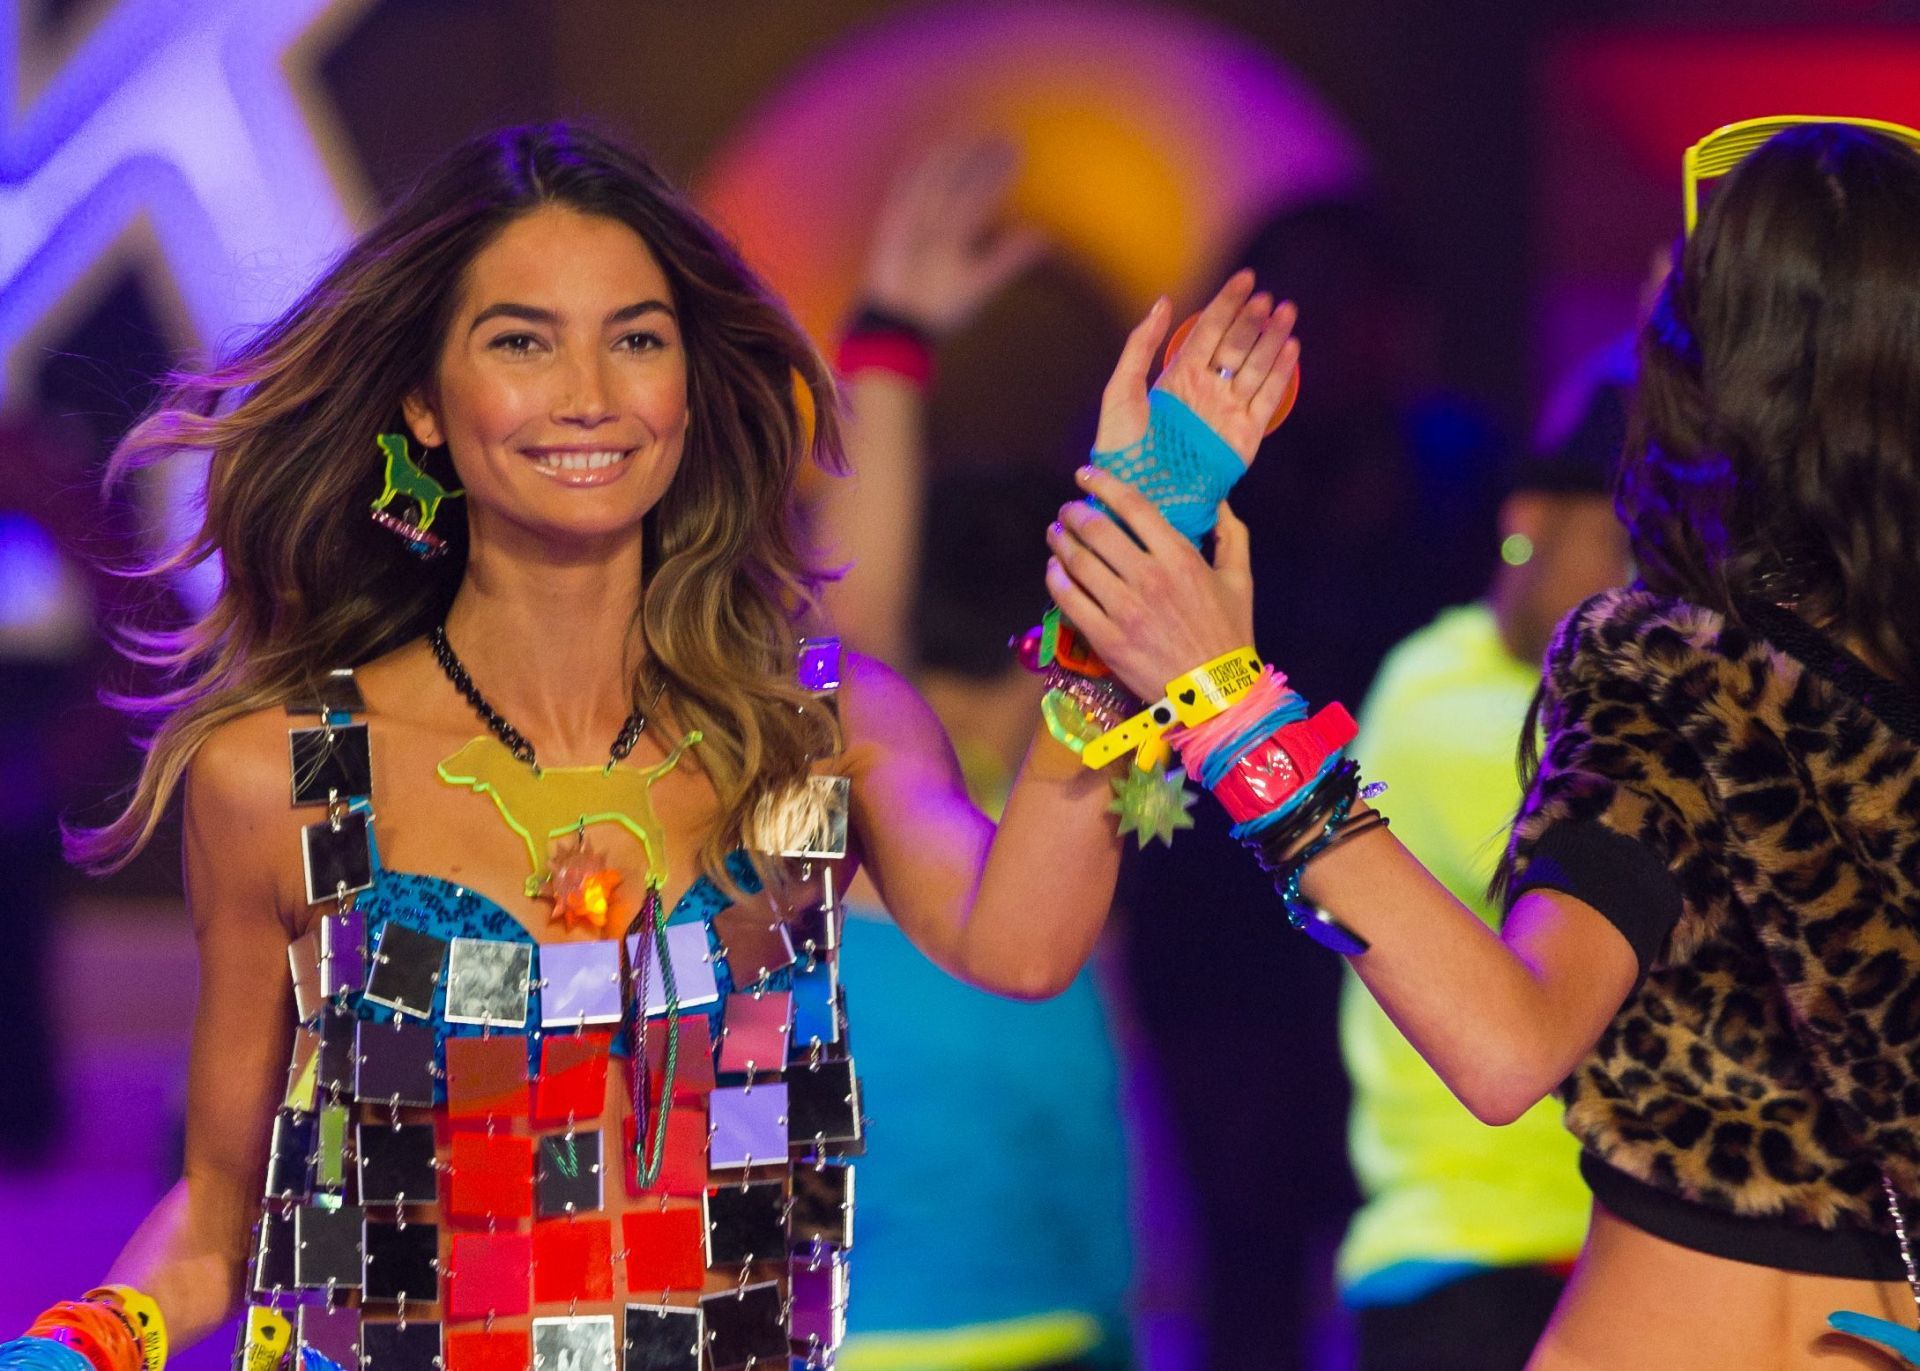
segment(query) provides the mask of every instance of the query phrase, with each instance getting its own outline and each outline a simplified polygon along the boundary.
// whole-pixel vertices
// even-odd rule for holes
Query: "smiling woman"
[[[510,224],[471,265],[432,383],[410,392],[402,404],[408,424],[423,446],[453,451],[455,470],[473,499],[470,539],[484,541],[516,529],[531,537],[592,535],[632,526],[659,501],[679,467],[688,418],[686,354],[665,274],[643,240],[623,224],[557,206],[534,211]],[[605,491],[593,500],[567,499],[554,488]],[[632,301],[606,311],[605,300]]]
[[[949,743],[919,696],[884,668],[808,633],[820,577],[798,553],[787,513],[801,467],[843,465],[831,376],[783,307],[651,167],[612,143],[560,125],[508,130],[461,147],[341,257],[300,302],[218,368],[180,383],[122,445],[119,472],[193,447],[212,450],[203,527],[157,574],[218,555],[227,576],[213,608],[175,633],[135,635],[138,658],[170,672],[168,688],[131,706],[157,726],[136,790],[118,820],[69,835],[72,856],[96,870],[129,860],[183,788],[187,884],[202,957],[183,1180],[143,1224],[94,1304],[196,1340],[246,1299],[249,1364],[274,1362],[297,1342],[303,1367],[529,1366],[537,1352],[599,1369],[624,1344],[628,1367],[664,1371],[787,1358],[829,1363],[843,1323],[855,1156],[866,1126],[837,971],[840,890],[864,868],[909,939],[945,970],[1002,995],[1044,997],[1069,985],[1099,936],[1118,864],[1106,783],[1040,730],[997,827],[970,804]],[[1108,394],[1108,428],[1146,410],[1142,331]],[[425,559],[388,502],[413,497],[447,555]]]
[[[443,623],[485,680],[488,644],[466,642],[462,579],[496,590],[528,553],[565,564],[537,574],[550,593],[557,575],[594,578],[575,595],[597,615],[567,638],[629,683],[600,706],[618,725],[657,677],[671,683],[677,721],[708,735],[701,756],[728,831],[799,778],[829,722],[788,679],[792,609],[809,602],[815,585],[783,518],[787,485],[809,459],[837,470],[840,438],[831,404],[804,434],[793,387],[831,393],[826,367],[780,305],[650,166],[581,131],[544,127],[476,140],[444,160],[285,315],[223,365],[184,384],[131,433],[114,460],[120,472],[196,448],[213,452],[205,522],[190,544],[148,570],[157,577],[220,554],[228,574],[225,593],[202,620],[144,645],[179,675],[172,690],[140,707],[160,725],[132,804],[106,829],[74,835],[74,855],[91,866],[115,866],[147,838],[197,748],[224,723],[306,692],[333,668],[363,664]],[[453,554],[424,566],[359,512],[379,489],[374,436],[407,427],[425,448],[428,473],[453,471],[471,497],[444,507],[435,526]],[[543,661],[561,666],[546,605],[523,627],[545,641]],[[574,499],[565,486],[614,471],[602,497]],[[718,871],[730,839],[716,834],[701,858]],[[600,745],[568,737],[568,750],[592,757]]]

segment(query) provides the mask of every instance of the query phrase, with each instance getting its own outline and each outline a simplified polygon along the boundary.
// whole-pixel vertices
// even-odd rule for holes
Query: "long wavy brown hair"
[[[457,501],[443,506],[435,527],[449,542],[448,556],[422,565],[367,515],[382,483],[376,435],[403,430],[402,397],[428,383],[468,265],[514,218],[548,205],[623,222],[646,242],[668,278],[685,336],[690,424],[681,466],[658,506],[646,516],[641,638],[677,722],[705,733],[699,761],[718,793],[722,816],[700,852],[704,867],[725,879],[724,854],[745,839],[763,805],[793,792],[813,757],[833,750],[839,735],[829,712],[793,680],[795,627],[813,608],[821,576],[804,558],[789,518],[794,482],[806,461],[843,469],[832,376],[792,317],[717,231],[648,163],[609,139],[574,126],[551,124],[508,129],[467,142],[430,171],[284,314],[213,369],[181,376],[113,454],[109,479],[186,452],[211,453],[203,523],[189,543],[136,571],[163,578],[217,556],[225,578],[212,608],[184,628],[120,630],[125,654],[164,675],[160,690],[118,701],[147,727],[145,759],[126,808],[106,826],[67,832],[69,858],[98,873],[125,865],[150,838],[198,750],[221,725],[252,711],[309,697],[326,671],[365,663],[425,633],[445,615],[466,567],[466,522]]]

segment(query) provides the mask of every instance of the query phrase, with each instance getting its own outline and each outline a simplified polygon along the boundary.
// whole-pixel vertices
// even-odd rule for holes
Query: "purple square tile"
[[[709,1097],[710,1168],[718,1169],[783,1162],[788,1158],[788,1091],[783,1081],[746,1087],[715,1089]]]
[[[614,1023],[621,1019],[620,962],[619,944],[613,941],[544,944],[539,949],[542,1026],[548,1028]]]

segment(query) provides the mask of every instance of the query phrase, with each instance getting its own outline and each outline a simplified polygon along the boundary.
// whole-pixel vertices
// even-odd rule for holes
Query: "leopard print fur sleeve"
[[[1644,979],[1562,1090],[1569,1127],[1608,1165],[1681,1197],[1741,1214],[1779,1216],[1810,1225],[1878,1224],[1878,1166],[1910,1193],[1920,1192],[1920,743],[1886,722],[1889,683],[1854,692],[1761,632],[1716,612],[1640,591],[1611,591],[1580,607],[1563,625],[1545,663],[1543,763],[1516,822],[1509,856],[1521,891],[1557,861],[1579,880],[1537,883],[1618,901],[1623,883],[1644,903],[1662,897],[1672,918],[1657,941],[1641,937]]]

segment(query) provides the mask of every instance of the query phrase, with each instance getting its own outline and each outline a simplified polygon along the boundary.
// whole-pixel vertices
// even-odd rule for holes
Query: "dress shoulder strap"
[[[371,828],[372,771],[364,701],[351,668],[331,671],[317,681],[309,693],[286,704],[289,717],[317,716],[318,723],[299,723],[289,729],[290,788],[294,808],[325,805],[324,817],[302,828],[302,851],[306,898],[310,905],[331,901],[342,910],[349,897],[372,886],[375,861]]]

